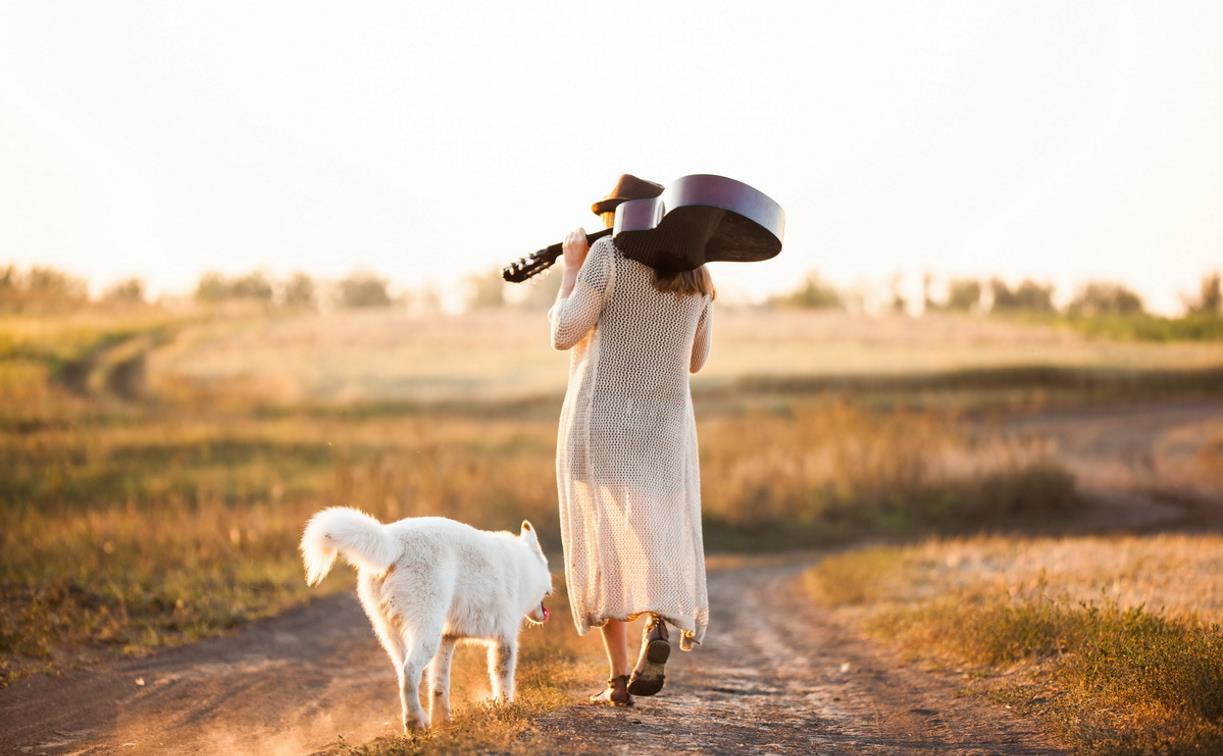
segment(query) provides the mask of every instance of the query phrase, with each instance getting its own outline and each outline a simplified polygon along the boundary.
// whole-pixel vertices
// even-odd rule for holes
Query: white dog
[[[419,700],[420,676],[427,665],[430,669],[430,723],[437,725],[450,719],[450,668],[456,641],[472,640],[486,644],[493,699],[513,700],[518,633],[523,615],[538,625],[550,616],[542,601],[552,592],[551,574],[533,527],[524,520],[520,533],[482,531],[442,517],[408,518],[385,525],[363,512],[347,507],[332,507],[315,514],[307,524],[300,545],[310,586],[323,581],[340,553],[358,570],[358,596],[397,672],[404,730],[425,728],[427,722]]]

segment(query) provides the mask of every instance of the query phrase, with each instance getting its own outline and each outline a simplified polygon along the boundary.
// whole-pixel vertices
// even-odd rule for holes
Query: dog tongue
[[[550,613],[547,607],[541,602],[540,607],[542,611],[543,621],[545,622],[550,618]]]

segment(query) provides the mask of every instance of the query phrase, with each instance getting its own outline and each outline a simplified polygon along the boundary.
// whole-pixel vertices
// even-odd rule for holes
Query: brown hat
[[[592,204],[591,211],[597,215],[614,210],[618,205],[627,200],[654,198],[663,193],[664,187],[657,183],[638,178],[629,174],[623,174],[619,178],[610,193],[602,199]]]

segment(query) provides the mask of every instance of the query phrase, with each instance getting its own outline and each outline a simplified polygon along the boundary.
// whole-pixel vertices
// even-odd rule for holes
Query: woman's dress
[[[571,351],[569,380],[560,418],[556,463],[561,528],[569,601],[580,635],[610,619],[630,620],[645,612],[656,614],[680,630],[682,649],[702,641],[709,618],[701,525],[698,447],[688,376],[702,367],[711,347],[712,297],[659,291],[652,285],[653,270],[622,255],[607,236],[593,244],[569,296],[559,297],[549,313],[553,347]]]

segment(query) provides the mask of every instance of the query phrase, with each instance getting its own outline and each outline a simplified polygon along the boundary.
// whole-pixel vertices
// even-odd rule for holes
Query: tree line
[[[208,306],[242,303],[294,310],[386,308],[413,304],[426,311],[440,310],[438,292],[431,290],[392,293],[390,279],[369,271],[357,271],[337,280],[323,280],[298,272],[280,281],[259,270],[233,276],[210,271],[201,276],[189,298]],[[923,310],[936,312],[1046,314],[1085,318],[1145,316],[1147,312],[1141,295],[1119,283],[1100,281],[1089,282],[1080,287],[1065,308],[1055,305],[1053,284],[1026,279],[1012,286],[1000,279],[951,278],[941,296],[934,297],[931,275],[923,279],[920,305]],[[33,266],[23,271],[12,264],[0,267],[0,312],[66,311],[88,306],[132,307],[150,304],[146,284],[138,276],[118,281],[91,299],[85,280],[48,266]],[[863,293],[837,288],[813,272],[793,290],[769,298],[765,304],[772,307],[812,309],[860,309]],[[469,276],[463,283],[466,309],[494,309],[510,305],[509,288],[496,269]],[[1223,293],[1219,271],[1204,275],[1196,294],[1182,296],[1187,316],[1223,317]],[[524,285],[516,285],[513,305],[533,309],[545,309],[555,298],[561,276],[552,270]],[[884,308],[900,312],[910,309],[910,300],[900,290],[900,277],[894,276],[886,293]]]
[[[325,304],[341,308],[389,307],[405,299],[405,295],[391,296],[388,279],[370,272],[355,272],[339,280],[323,282],[303,273],[296,273],[284,280],[277,280],[259,271],[244,274],[229,276],[214,271],[202,275],[190,296],[195,302],[206,305],[246,303],[289,309],[314,310]],[[136,276],[112,284],[95,297],[90,297],[86,280],[47,266],[33,266],[25,270],[11,264],[0,268],[0,312],[63,312],[90,306],[115,307],[137,307],[152,304],[144,281]]]
[[[1080,318],[1144,316],[1148,314],[1142,296],[1119,282],[1093,281],[1080,286],[1067,304],[1060,309],[1055,303],[1055,287],[1049,283],[1026,279],[1012,286],[1000,279],[955,278],[948,281],[945,294],[938,299],[932,294],[932,276],[923,277],[920,305],[924,311],[972,313],[1061,314]],[[811,273],[800,285],[791,291],[769,298],[768,305],[808,309],[853,309],[856,300],[861,300],[861,293],[843,290],[825,281],[816,273]],[[1182,296],[1186,316],[1223,317],[1223,289],[1219,271],[1202,276],[1198,293]],[[899,280],[898,275],[892,279],[885,303],[885,308],[900,312],[909,310],[910,300],[900,291]]]

